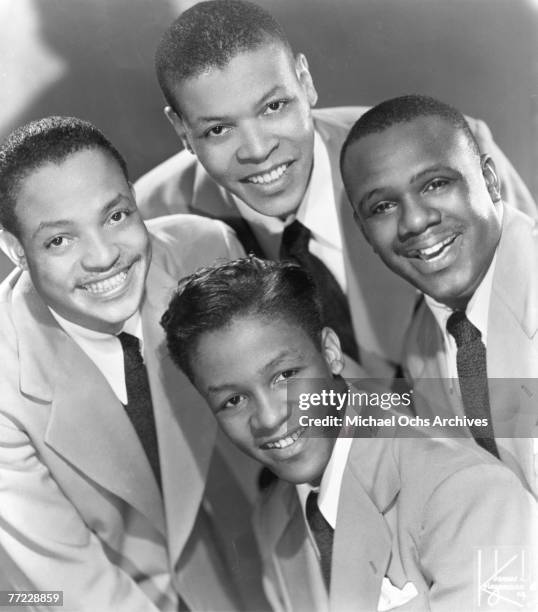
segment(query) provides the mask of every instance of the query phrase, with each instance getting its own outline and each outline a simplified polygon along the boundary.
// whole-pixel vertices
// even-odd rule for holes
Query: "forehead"
[[[430,165],[441,164],[461,168],[466,167],[468,162],[476,159],[476,155],[471,150],[466,134],[445,119],[431,116],[418,118],[404,123],[397,123],[378,133],[369,134],[355,142],[349,147],[344,166],[344,170],[353,187],[364,186],[365,182],[388,180],[393,172],[411,176]]]
[[[269,318],[258,316],[245,316],[235,318],[225,327],[203,333],[198,340],[193,354],[192,365],[197,377],[204,374],[217,378],[231,376],[235,379],[248,379],[252,372],[261,370],[277,356],[286,353],[297,355],[315,352],[316,348],[309,335],[298,324],[290,322],[284,318]]]
[[[198,75],[183,80],[174,87],[174,96],[179,108],[186,119],[194,121],[197,117],[241,113],[243,106],[248,110],[250,105],[258,101],[275,87],[288,88],[297,84],[292,55],[284,45],[271,41],[254,49],[239,52],[223,67],[213,67]]]
[[[36,225],[44,221],[53,221],[56,216],[65,217],[75,220],[79,217],[83,217],[97,207],[103,206],[109,197],[114,197],[120,193],[129,193],[128,184],[118,163],[110,154],[100,149],[88,149],[72,153],[59,163],[48,162],[38,167],[22,179],[18,189],[16,207],[17,220],[21,226]]]

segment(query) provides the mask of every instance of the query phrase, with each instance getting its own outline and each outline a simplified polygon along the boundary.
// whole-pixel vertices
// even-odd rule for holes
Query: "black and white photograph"
[[[538,0],[0,0],[0,610],[110,612],[505,612],[538,610]]]

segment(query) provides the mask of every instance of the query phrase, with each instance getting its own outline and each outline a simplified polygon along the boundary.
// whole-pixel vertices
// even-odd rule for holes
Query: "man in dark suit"
[[[264,10],[254,4],[240,0],[200,2],[182,14],[165,33],[156,54],[157,75],[167,102],[165,113],[186,149],[160,165],[135,183],[137,196],[144,218],[186,211],[223,220],[233,227],[246,250],[271,259],[290,257],[309,268],[325,288],[327,310],[336,314],[327,322],[337,327],[346,352],[373,376],[390,376],[401,359],[403,338],[416,298],[416,292],[381,264],[362,237],[354,231],[352,215],[338,171],[339,151],[347,132],[365,107],[312,110],[318,98],[305,56],[293,53],[282,27]],[[472,126],[481,146],[495,157],[507,198],[518,207],[537,215],[536,207],[517,173],[492,141],[488,128],[480,121],[472,120]],[[347,359],[346,375],[360,374]]]
[[[216,427],[191,384],[174,370],[162,347],[163,334],[157,322],[178,279],[203,264],[243,252],[230,229],[220,222],[183,215],[154,221],[146,227],[138,212],[122,156],[94,126],[74,118],[51,117],[24,126],[9,136],[0,149],[0,216],[2,244],[18,268],[0,285],[0,482],[0,572],[14,590],[62,590],[65,608],[91,612],[252,609],[260,605],[255,552],[248,538],[248,502],[215,448]],[[234,500],[228,515],[226,499]]]
[[[342,151],[342,174],[357,219],[365,237],[386,265],[420,290],[425,296],[418,307],[408,334],[404,364],[415,390],[417,412],[464,419],[477,442],[512,468],[531,492],[538,496],[538,411],[536,398],[538,394],[538,288],[537,284],[538,250],[536,222],[503,201],[495,162],[487,152],[480,149],[463,116],[455,109],[432,98],[414,95],[385,101],[366,114],[353,127]]]

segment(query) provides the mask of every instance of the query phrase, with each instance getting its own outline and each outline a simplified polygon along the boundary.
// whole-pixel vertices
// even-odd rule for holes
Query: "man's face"
[[[307,188],[312,168],[314,129],[310,110],[317,98],[304,57],[299,55],[295,62],[281,45],[266,44],[253,51],[247,51],[237,55],[222,69],[214,68],[196,77],[190,78],[178,84],[175,91],[176,105],[183,117],[172,120],[179,134],[183,133],[190,147],[211,177],[219,184],[235,195],[256,211],[269,216],[284,217],[294,212],[300,204]]]
[[[303,392],[326,381],[326,388],[338,387],[332,376],[343,367],[338,342],[333,331],[325,328],[321,347],[315,345],[303,329],[282,319],[269,321],[255,317],[240,317],[222,329],[205,333],[199,340],[191,362],[195,385],[206,399],[224,431],[239,448],[268,467],[280,477],[291,482],[316,482],[321,476],[330,457],[334,443],[334,437],[309,437],[308,428],[299,425],[300,410],[297,402],[287,398],[287,387],[290,382],[300,384]],[[325,414],[335,414],[336,410],[329,406]]]
[[[500,237],[499,211],[492,201],[497,199],[498,189],[493,162],[472,152],[464,134],[439,117],[423,117],[406,123],[396,124],[380,133],[371,134],[353,143],[347,151],[343,169],[344,180],[357,218],[367,239],[388,267],[425,293],[452,308],[464,308],[488,269]]]
[[[151,253],[147,231],[140,217],[130,188],[117,162],[108,154],[98,149],[88,149],[73,154],[60,164],[47,163],[33,172],[21,182],[15,210],[20,230],[19,246],[24,255],[22,265],[27,268],[37,291],[48,306],[66,319],[87,328],[107,333],[118,333],[125,321],[138,309],[143,294]]]

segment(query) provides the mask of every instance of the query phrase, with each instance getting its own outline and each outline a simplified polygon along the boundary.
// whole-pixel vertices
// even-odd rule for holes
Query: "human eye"
[[[127,209],[120,209],[122,210],[117,210],[111,213],[109,217],[109,222],[112,224],[116,224],[120,223],[126,219],[133,212]]]
[[[376,203],[369,208],[370,215],[380,215],[385,214],[391,211],[396,205],[396,203],[391,201],[382,201]]]
[[[223,125],[215,125],[209,129],[204,133],[205,137],[215,137],[222,136],[229,132],[230,129],[231,128]]]
[[[266,105],[264,113],[267,115],[277,113],[283,110],[283,108],[287,105],[289,101],[285,99],[281,99],[279,100],[271,101]]]
[[[69,243],[69,238],[60,234],[59,236],[55,236],[45,242],[45,248],[48,249],[58,250],[66,247]]]
[[[450,183],[449,179],[437,177],[432,180],[428,182],[424,188],[423,192],[431,192],[438,191],[442,189]]]
[[[274,380],[275,383],[285,382],[290,379],[294,377],[298,374],[299,370],[297,368],[293,369],[288,369],[283,371],[278,374],[277,375]]]
[[[219,411],[225,410],[230,411],[235,409],[239,409],[245,405],[246,401],[246,396],[239,394],[235,394],[224,401],[220,404]]]

